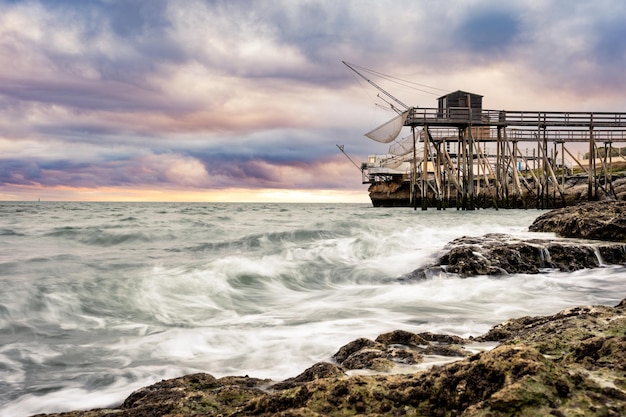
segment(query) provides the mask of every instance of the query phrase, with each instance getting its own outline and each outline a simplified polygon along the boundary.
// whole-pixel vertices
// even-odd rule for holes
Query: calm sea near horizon
[[[12,417],[119,405],[132,391],[158,381],[196,372],[205,372],[216,376],[243,375],[280,380],[295,376],[318,361],[328,361],[341,346],[359,337],[375,338],[378,334],[397,329],[476,336],[510,317],[552,314],[570,306],[594,304],[615,305],[626,295],[625,267],[610,267],[564,273],[547,269],[536,275],[524,274],[464,279],[442,275],[419,281],[403,281],[398,278],[435,260],[446,243],[458,237],[500,232],[518,236],[538,236],[526,231],[541,210],[415,211],[409,208],[374,208],[366,204],[118,203],[0,202],[0,417]]]

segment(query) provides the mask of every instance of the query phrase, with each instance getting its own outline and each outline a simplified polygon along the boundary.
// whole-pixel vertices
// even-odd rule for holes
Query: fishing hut
[[[564,206],[576,199],[616,198],[612,185],[613,158],[626,159],[617,145],[626,143],[626,113],[592,112],[559,112],[488,110],[482,108],[482,96],[464,91],[456,91],[438,98],[438,108],[410,107],[390,121],[366,134],[369,138],[386,143],[392,143],[386,156],[372,156],[368,162],[361,166],[364,182],[372,184],[370,191],[381,186],[388,196],[371,200],[376,205],[411,205],[425,210],[429,207],[443,208],[453,206],[464,210],[487,207],[527,207],[548,208]],[[581,183],[581,176],[586,177],[586,196],[567,196],[566,181]],[[577,156],[568,148],[575,144],[583,144],[588,150],[585,160]],[[409,127],[411,132],[408,137],[396,140],[402,127]]]
[[[516,111],[483,109],[483,95],[457,90],[437,98],[437,107],[410,107],[367,78],[351,65],[343,63],[393,101],[386,102],[397,113],[395,117],[364,135],[375,141],[389,144],[388,153],[380,155],[372,155],[360,167],[364,184],[369,184],[370,197],[374,206],[407,206],[443,209],[450,207],[466,210],[490,207],[501,208],[555,208],[585,200],[609,199],[618,197],[613,185],[614,164],[626,168],[626,113],[600,112]],[[398,135],[407,128],[411,132],[402,138]]]
[[[483,109],[483,95],[460,90],[448,93],[437,99],[437,107],[410,107],[389,93],[344,61],[345,65],[391,100],[384,100],[398,115],[364,135],[380,143],[390,144],[386,154],[372,155],[360,167],[364,184],[370,184],[369,193],[374,206],[407,206],[442,209],[449,207],[466,210],[489,207],[522,208],[555,208],[585,200],[618,199],[614,184],[615,167],[619,167],[626,186],[626,113],[604,112],[515,111]],[[400,133],[408,128],[410,133],[401,137]],[[382,74],[359,67],[377,75]]]
[[[458,119],[465,121],[466,120],[480,121],[482,113],[482,95],[475,94],[459,90],[455,91],[438,98],[438,107],[437,118],[446,118],[451,120]]]

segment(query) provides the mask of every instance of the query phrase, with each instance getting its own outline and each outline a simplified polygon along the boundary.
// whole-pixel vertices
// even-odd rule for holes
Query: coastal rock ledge
[[[626,242],[626,201],[610,201],[587,202],[577,205],[553,210],[538,217],[528,229],[534,232],[553,232],[560,236],[619,242]]]
[[[626,265],[626,201],[606,201],[586,202],[575,206],[552,210],[538,217],[528,229],[532,232],[552,232],[561,238],[554,239],[541,238],[525,239],[503,234],[489,234],[478,237],[462,237],[449,242],[443,249],[442,255],[432,264],[416,270],[400,278],[401,280],[422,279],[444,273],[452,273],[464,277],[483,275],[524,274],[536,274],[545,269],[556,269],[566,272],[609,265]]]
[[[327,416],[361,415],[376,416],[449,416],[480,417],[491,416],[626,416],[626,299],[615,307],[603,306],[574,307],[551,316],[527,317],[510,320],[494,327],[483,336],[470,340],[445,335],[419,334],[397,331],[382,335],[374,341],[359,339],[343,347],[334,355],[335,363],[325,362],[314,365],[298,376],[280,383],[247,377],[227,377],[218,379],[208,374],[195,374],[160,382],[132,393],[119,408],[52,414],[47,416],[82,417],[213,416]],[[435,351],[459,357],[457,361],[423,370],[347,375],[346,361],[351,368],[372,365],[386,369],[389,361],[413,363],[426,354],[427,347],[444,347]],[[461,345],[481,341],[499,342],[498,347],[467,356]]]
[[[455,274],[464,278],[481,275],[532,274],[536,274],[547,269],[554,269],[564,272],[569,272],[587,268],[594,268],[611,265],[626,265],[626,243],[591,241],[580,239],[521,239],[510,235],[494,233],[476,237],[463,237],[455,239],[444,246],[442,255],[432,264],[418,269],[401,277],[400,280],[425,279],[442,274]]]

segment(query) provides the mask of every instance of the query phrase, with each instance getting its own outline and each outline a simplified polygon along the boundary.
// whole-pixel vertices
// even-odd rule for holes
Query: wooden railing
[[[589,142],[591,133],[596,142],[600,143],[604,142],[611,143],[626,143],[626,129],[593,128],[593,130],[581,128],[558,128],[546,129],[516,128],[506,128],[506,135],[502,133],[501,139],[516,142],[531,142],[541,141],[545,138],[548,142]],[[428,129],[434,141],[456,141],[459,136],[459,131],[457,128],[444,126],[432,126]],[[471,129],[473,139],[477,141],[495,142],[498,138],[497,128],[493,126],[473,126]]]
[[[586,112],[539,112],[517,111],[506,111],[504,114],[504,124],[511,126],[564,127],[601,127],[626,128],[626,113]]]
[[[493,126],[512,126],[546,128],[551,127],[587,127],[626,128],[626,113],[596,112],[562,112],[540,111],[520,111],[486,110],[479,111],[473,109],[458,107],[454,107],[441,110],[436,108],[411,108],[405,124],[409,126],[415,126],[427,124],[438,126],[484,125]]]

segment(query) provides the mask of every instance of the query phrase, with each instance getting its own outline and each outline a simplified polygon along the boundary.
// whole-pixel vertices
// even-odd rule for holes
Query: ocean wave
[[[98,228],[89,228],[66,226],[57,228],[43,235],[47,237],[57,238],[70,240],[93,246],[113,246],[141,242],[150,242],[155,240],[155,237],[141,231],[121,232],[115,233]]]
[[[23,234],[15,231],[15,230],[12,229],[0,228],[0,236],[23,236]]]
[[[285,245],[294,245],[328,239],[338,236],[336,232],[325,230],[314,230],[300,229],[300,230],[260,233],[247,235],[236,239],[212,242],[205,242],[195,246],[183,248],[184,250],[194,252],[207,252],[237,249],[252,249],[272,246],[278,243]]]

